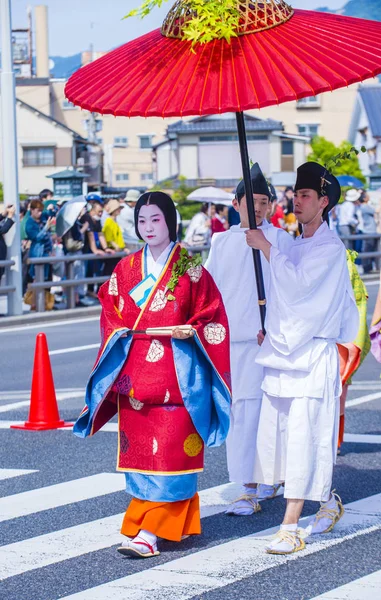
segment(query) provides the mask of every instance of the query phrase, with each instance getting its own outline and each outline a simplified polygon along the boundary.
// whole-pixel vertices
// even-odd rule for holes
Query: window
[[[65,98],[62,102],[62,108],[65,110],[70,110],[77,109],[77,107],[75,105]]]
[[[151,173],[142,173],[140,176],[141,181],[143,182],[148,181],[152,181],[153,179],[153,174]]]
[[[93,132],[95,131],[97,133],[103,130],[103,123],[102,119],[94,119],[92,116],[92,119],[86,119],[83,124],[86,131],[89,132]]]
[[[311,96],[298,100],[297,103],[297,107],[298,109],[303,108],[301,109],[308,108],[320,108],[321,104],[320,96]]]
[[[128,138],[126,137],[115,137],[114,140],[114,147],[128,147]]]
[[[317,135],[318,135],[319,125],[317,124],[299,124],[297,125],[299,134],[311,137],[311,138]]]
[[[153,136],[151,135],[141,135],[140,138],[140,148],[143,149],[150,149],[152,146],[152,140]]]
[[[125,173],[121,173],[116,175],[116,181],[128,181],[129,179],[129,174]]]
[[[34,166],[55,166],[55,147],[23,147],[23,166],[29,167]]]
[[[281,170],[285,172],[294,171],[294,142],[291,140],[281,140]]]

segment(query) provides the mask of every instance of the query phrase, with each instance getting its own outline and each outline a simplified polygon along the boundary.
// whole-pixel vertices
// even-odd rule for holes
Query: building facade
[[[185,177],[189,186],[210,185],[229,189],[236,186],[242,175],[242,169],[234,114],[225,114],[202,117],[184,121],[178,121],[168,126],[165,140],[154,147],[155,181],[159,183],[176,179],[180,176]],[[293,181],[297,166],[305,160],[309,137],[286,133],[282,123],[271,119],[266,120],[247,115],[245,117],[249,155],[253,162],[258,161],[267,177],[277,179],[277,185],[286,185],[289,180]]]
[[[88,182],[92,185],[99,185],[102,179],[102,152],[98,145],[89,144],[87,139],[65,125],[37,107],[45,108],[49,98],[46,85],[36,85],[34,81],[30,91],[30,95],[24,94],[34,105],[28,103],[18,97],[16,103],[17,134],[18,144],[18,160],[19,190],[20,194],[35,195],[39,193],[41,189],[51,187],[51,180],[47,177],[57,171],[57,168],[78,167],[89,175]],[[0,182],[2,179],[2,153],[7,150],[0,145]],[[29,87],[24,85],[21,90],[26,91]]]
[[[364,175],[369,178],[369,185],[371,190],[375,190],[381,188],[381,84],[376,84],[372,85],[364,85],[359,87],[357,95],[350,128],[349,140],[355,147],[359,148],[364,145],[367,153],[360,153],[358,157],[361,169]]]

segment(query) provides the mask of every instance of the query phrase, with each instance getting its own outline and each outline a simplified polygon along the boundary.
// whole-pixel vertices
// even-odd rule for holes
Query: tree
[[[0,183],[0,203],[3,203],[3,186],[1,182]]]
[[[339,154],[350,153],[350,158],[343,158],[337,161],[335,167],[331,169],[334,175],[350,175],[359,179],[366,184],[366,179],[361,171],[358,158],[355,152],[351,152],[352,146],[349,141],[344,141],[338,146],[337,146],[323,137],[317,136],[311,140],[311,146],[312,152],[307,156],[308,161],[314,161],[324,165],[329,165],[330,161]]]
[[[177,207],[183,220],[190,220],[200,209],[200,203],[196,202],[191,202],[187,200],[188,195],[197,188],[188,186],[186,183],[186,177],[180,175],[178,178],[178,184],[174,185],[173,180],[164,181],[159,185],[157,184],[150,189],[153,191],[164,191],[169,193],[173,201],[177,203]]]

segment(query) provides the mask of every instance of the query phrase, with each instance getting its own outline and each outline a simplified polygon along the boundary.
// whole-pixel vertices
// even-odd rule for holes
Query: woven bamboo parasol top
[[[288,21],[294,13],[293,8],[283,0],[241,0],[237,2],[237,9],[240,15],[239,24],[237,34],[242,35],[253,33],[270,29]],[[184,37],[183,32],[183,28],[189,19],[195,16],[196,12],[192,7],[191,1],[183,0],[177,0],[166,17],[161,28],[161,33],[167,37],[181,39]]]

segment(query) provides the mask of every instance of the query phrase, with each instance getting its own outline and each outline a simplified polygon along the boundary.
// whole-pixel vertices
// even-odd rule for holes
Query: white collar
[[[147,274],[153,274],[157,278],[160,274],[164,267],[167,261],[168,257],[172,250],[175,244],[174,242],[170,242],[170,243],[163,251],[157,259],[157,260],[154,259],[150,248],[148,244],[146,245],[147,251],[147,262],[146,266],[147,270]]]

